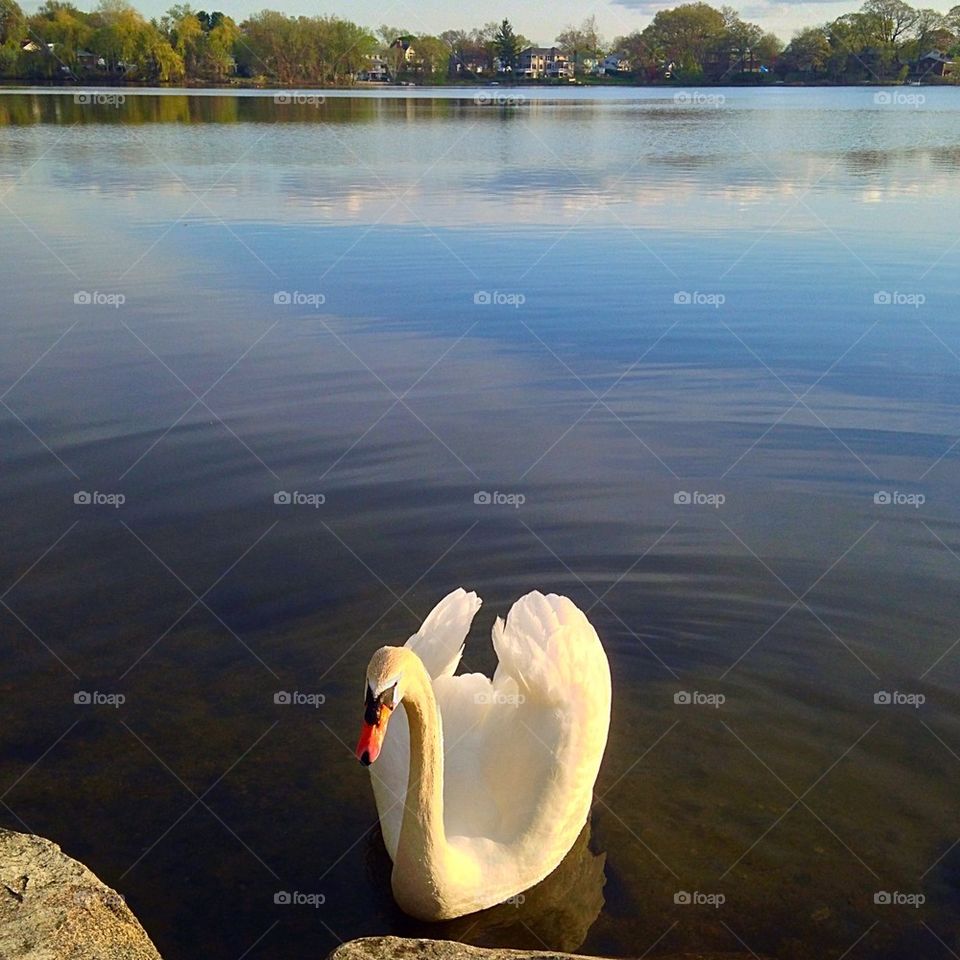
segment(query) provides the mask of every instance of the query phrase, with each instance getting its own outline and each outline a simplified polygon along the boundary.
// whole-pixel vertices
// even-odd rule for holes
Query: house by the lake
[[[937,50],[932,50],[918,60],[918,73],[922,76],[933,76],[944,77],[954,72],[957,67],[956,63],[949,57]]]
[[[596,64],[596,73],[600,76],[623,76],[629,73],[631,68],[630,60],[625,53],[611,53]]]
[[[410,35],[406,35],[395,38],[390,44],[390,48],[402,53],[403,59],[407,64],[412,64],[416,59],[416,53],[413,44],[417,37]]]
[[[516,73],[526,79],[574,79],[575,65],[573,60],[556,47],[545,48],[539,47],[528,47],[521,51],[518,59]]]
[[[372,56],[369,59],[366,67],[359,72],[357,79],[361,81],[382,83],[390,81],[389,67],[387,62],[384,58],[377,56]]]

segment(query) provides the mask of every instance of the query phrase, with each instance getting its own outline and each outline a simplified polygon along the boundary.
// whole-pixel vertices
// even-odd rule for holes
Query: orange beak
[[[377,714],[376,722],[372,723],[365,720],[362,726],[360,737],[356,750],[357,759],[365,766],[369,766],[378,758],[386,731],[391,709],[385,705],[380,705]]]

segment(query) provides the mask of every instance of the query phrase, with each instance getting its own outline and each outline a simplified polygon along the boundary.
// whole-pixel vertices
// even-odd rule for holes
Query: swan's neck
[[[423,906],[429,901],[436,902],[441,882],[447,844],[443,823],[443,751],[440,715],[429,677],[419,660],[403,696],[403,705],[408,721],[410,740],[410,764],[405,803],[394,869],[394,892],[400,895],[396,880],[402,880],[404,908]]]

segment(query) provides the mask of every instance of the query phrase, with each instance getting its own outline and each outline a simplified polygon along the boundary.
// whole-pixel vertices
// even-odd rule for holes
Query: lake
[[[618,956],[724,951],[794,958],[945,957],[960,949],[960,504],[960,242],[960,92],[948,88],[506,89],[272,93],[4,91],[0,98],[0,484],[4,549],[0,553],[0,825],[50,836],[125,896],[166,959],[319,958],[341,940],[387,932]],[[404,642],[440,597],[461,584],[485,599],[465,651],[465,669],[492,670],[492,620],[528,589],[565,593],[590,614],[612,662],[613,723],[589,829],[564,866],[522,902],[436,927],[408,921],[394,905],[368,777],[354,758],[367,660],[378,645]]]

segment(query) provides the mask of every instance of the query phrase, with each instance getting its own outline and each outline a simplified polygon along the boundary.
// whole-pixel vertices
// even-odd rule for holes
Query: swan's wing
[[[439,602],[424,621],[419,631],[408,639],[405,645],[419,656],[431,678],[453,675],[462,655],[465,639],[473,619],[482,602],[475,593],[459,588]]]
[[[609,666],[597,634],[585,615],[571,600],[562,596],[532,592],[518,600],[509,611],[506,622],[498,618],[493,630],[493,642],[500,662],[494,677],[494,688],[501,687],[511,678],[526,701],[554,705],[570,705],[571,697],[582,695],[595,707],[600,708],[604,689],[609,713]],[[597,684],[596,697],[584,692],[584,686]]]
[[[500,661],[494,679],[489,733],[485,746],[487,778],[495,801],[532,857],[561,857],[586,820],[609,729],[611,693],[609,664],[598,636],[582,611],[568,598],[534,592],[522,597],[510,610],[505,623],[498,619],[492,638]]]
[[[500,662],[493,681],[479,674],[440,677],[433,684],[442,718],[444,739],[444,821],[449,835],[473,839],[469,842],[502,844],[520,860],[542,860],[548,873],[574,840],[586,819],[592,800],[592,791],[606,742],[610,715],[610,671],[602,645],[585,615],[567,598],[533,592],[515,603],[505,622],[498,620],[492,637]]]

